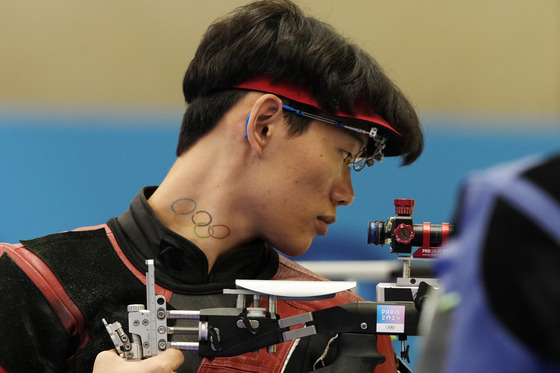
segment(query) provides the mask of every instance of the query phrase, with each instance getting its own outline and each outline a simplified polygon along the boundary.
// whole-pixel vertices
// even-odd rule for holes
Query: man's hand
[[[94,364],[93,373],[169,373],[176,372],[179,366],[183,363],[184,359],[182,352],[172,348],[167,350],[163,354],[139,361],[126,361],[117,355],[115,350],[104,351],[98,354]]]

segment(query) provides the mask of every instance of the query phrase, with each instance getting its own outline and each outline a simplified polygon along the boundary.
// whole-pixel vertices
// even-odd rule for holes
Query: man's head
[[[184,117],[176,155],[181,155],[203,136],[212,130],[226,112],[252,89],[268,92],[245,84],[263,78],[274,85],[285,85],[299,87],[314,105],[280,95],[284,104],[311,114],[343,114],[346,119],[360,114],[368,116],[377,115],[389,125],[390,130],[379,125],[380,134],[389,136],[385,155],[403,155],[403,165],[413,162],[421,153],[423,146],[422,135],[414,109],[369,55],[345,39],[329,26],[313,18],[304,16],[298,7],[289,1],[260,1],[241,7],[209,27],[185,75],[183,89],[188,106]],[[285,112],[291,135],[297,135],[306,131],[310,122],[308,118]]]
[[[304,16],[298,7],[286,0],[254,2],[238,9],[209,27],[185,75],[183,89],[188,106],[183,121],[177,151],[178,158],[174,181],[171,189],[182,192],[189,190],[189,196],[215,211],[216,218],[231,227],[230,241],[220,243],[228,248],[255,238],[263,239],[285,254],[297,255],[306,252],[315,236],[327,234],[329,224],[336,220],[337,207],[351,204],[354,197],[349,166],[360,153],[373,158],[376,149],[382,149],[389,156],[403,155],[403,165],[413,162],[421,153],[423,145],[422,133],[414,109],[369,55],[338,34],[329,26],[313,18]]]

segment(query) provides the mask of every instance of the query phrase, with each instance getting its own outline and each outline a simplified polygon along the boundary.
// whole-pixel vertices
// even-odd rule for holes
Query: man
[[[560,303],[560,196],[560,154],[552,156],[535,156],[472,175],[464,183],[458,217],[455,227],[456,236],[449,243],[446,254],[436,266],[445,292],[439,297],[437,309],[418,370],[422,373],[462,372],[560,372],[560,356],[557,351],[560,341],[560,320],[557,313]]]
[[[263,1],[244,6],[209,27],[186,73],[182,89],[188,104],[180,134],[176,162],[159,187],[144,188],[132,202],[129,210],[105,224],[2,247],[0,266],[9,295],[0,308],[5,320],[20,314],[16,323],[0,326],[2,338],[0,364],[7,372],[32,371],[91,371],[96,354],[112,347],[100,319],[126,321],[126,305],[144,300],[145,259],[155,259],[157,289],[175,310],[235,306],[235,300],[222,294],[223,289],[234,287],[234,279],[325,280],[279,255],[274,249],[291,256],[305,253],[316,235],[324,235],[335,221],[337,207],[351,204],[354,198],[350,170],[372,165],[384,156],[403,156],[403,165],[413,162],[422,151],[422,135],[416,114],[410,104],[367,54],[341,37],[330,27],[305,15],[289,1]],[[143,362],[121,362],[113,352],[104,352],[97,360],[96,371],[158,369],[192,372],[234,371],[305,372],[338,359],[335,336],[320,336],[279,344],[275,354],[249,353],[230,358],[200,359],[196,353],[186,353],[183,365],[175,350]],[[360,299],[346,291],[332,299],[319,302],[279,302],[278,312],[282,318]],[[385,361],[376,372],[395,372],[396,368],[389,339],[383,335],[376,344]],[[21,303],[19,295],[25,292],[27,301]]]

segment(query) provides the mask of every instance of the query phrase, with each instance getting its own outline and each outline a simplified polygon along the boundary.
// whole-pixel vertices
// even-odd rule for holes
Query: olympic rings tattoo
[[[190,214],[196,210],[197,204],[193,199],[187,198],[180,198],[182,199],[178,199],[172,203],[171,208],[171,209],[174,213],[182,215],[186,215]],[[181,204],[183,201],[187,201],[191,202],[194,206],[191,210],[180,212],[177,211],[177,209],[181,209],[181,205],[176,207],[177,204]]]
[[[191,219],[193,225],[194,223],[193,232],[197,237],[204,239],[207,238],[224,239],[230,235],[231,231],[226,225],[220,224],[211,225],[213,219],[210,213],[204,210],[196,211],[197,203],[193,199],[187,198],[182,198],[174,201],[171,206],[171,210],[175,213],[175,221],[179,224],[184,226],[190,224],[182,219],[184,217],[192,214]],[[206,221],[202,220],[197,222],[195,218],[198,214],[206,214]],[[199,233],[199,228],[207,228],[207,231],[203,233]]]
[[[209,226],[212,221],[212,218],[210,214],[206,211],[197,211],[192,217],[192,221],[195,225],[204,227],[205,226]],[[200,213],[204,213],[207,214],[208,218],[208,222],[204,223],[200,222],[195,222],[195,215]]]

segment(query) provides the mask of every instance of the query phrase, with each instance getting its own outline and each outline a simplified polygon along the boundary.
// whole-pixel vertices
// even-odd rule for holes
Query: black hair
[[[180,134],[177,155],[181,155],[201,137],[213,129],[223,115],[245,95],[247,91],[231,89],[236,85],[258,76],[266,76],[273,82],[291,83],[304,87],[318,103],[321,109],[328,113],[342,111],[353,115],[355,104],[362,104],[391,124],[402,136],[398,149],[389,155],[402,155],[404,164],[411,164],[423,150],[423,136],[415,110],[406,98],[384,73],[372,57],[336,32],[332,27],[314,18],[305,16],[297,6],[288,0],[267,0],[254,2],[236,9],[229,15],[213,23],[204,35],[184,77],[183,90],[187,106]],[[289,124],[299,127],[291,133],[302,132],[309,121],[292,115]]]

